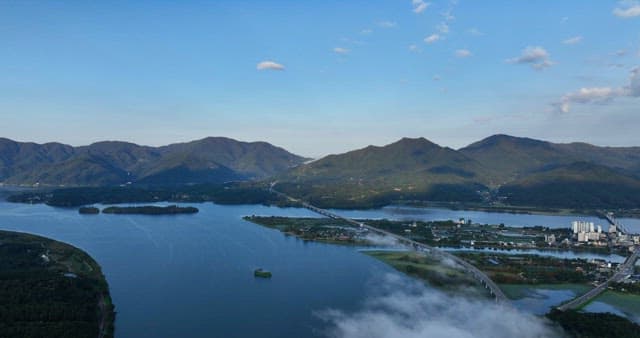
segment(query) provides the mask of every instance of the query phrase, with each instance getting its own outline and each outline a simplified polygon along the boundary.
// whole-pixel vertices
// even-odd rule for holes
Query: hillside
[[[509,183],[499,188],[500,195],[506,197],[505,202],[512,205],[532,205],[546,207],[561,207],[579,209],[596,209],[604,206],[620,208],[638,208],[640,204],[640,180],[633,177],[626,176],[613,169],[587,162],[576,162],[539,172]]]
[[[404,138],[396,142],[382,147],[372,146],[338,155],[331,155],[317,161],[298,167],[285,175],[278,177],[280,188],[292,194],[307,198],[323,205],[333,205],[332,201],[343,203],[364,204],[385,204],[391,199],[434,199],[438,200],[477,199],[476,190],[483,189],[482,182],[491,181],[491,173],[476,161],[450,148],[442,147],[423,138],[412,139]]]
[[[598,208],[614,206],[629,208],[640,208],[640,178],[640,148],[634,147],[623,148],[601,147],[581,143],[559,144],[527,138],[504,135],[494,135],[456,151],[433,143],[423,138],[402,140],[382,147],[372,146],[338,155],[331,155],[317,161],[300,166],[285,175],[278,176],[278,188],[290,194],[307,199],[325,207],[367,207],[384,205],[400,200],[417,200],[459,202],[505,202],[512,205],[578,208]]]
[[[260,179],[280,173],[302,163],[306,159],[290,153],[283,149],[264,142],[242,142],[227,138],[211,138],[159,147],[140,146],[132,143],[112,141],[100,142],[86,146],[74,147],[57,143],[38,144],[18,142],[6,139],[0,139],[0,183],[19,185],[76,186],[104,186],[125,184],[129,182],[156,185],[166,185],[208,183],[222,183],[228,181]]]
[[[505,135],[494,135],[459,150],[463,154],[481,163],[502,179],[499,185],[524,177],[533,173],[576,162],[587,162],[612,168],[633,175],[640,175],[640,147],[600,147],[584,143],[577,143],[559,144],[527,138],[516,137]]]

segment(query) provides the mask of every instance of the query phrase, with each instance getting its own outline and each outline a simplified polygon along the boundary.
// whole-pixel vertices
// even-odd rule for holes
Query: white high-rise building
[[[593,222],[579,221],[573,221],[572,224],[573,233],[576,234],[584,232],[595,232],[595,226]]]

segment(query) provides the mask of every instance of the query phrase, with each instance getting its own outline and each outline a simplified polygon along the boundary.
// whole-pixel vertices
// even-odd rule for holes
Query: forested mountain
[[[227,138],[211,137],[196,141],[159,147],[140,146],[132,143],[108,141],[95,143],[88,146],[74,147],[57,143],[38,144],[18,142],[6,139],[0,139],[0,182],[10,184],[66,186],[97,186],[125,184],[129,182],[151,184],[221,183],[225,181],[259,179],[281,173],[301,163],[306,159],[264,142],[242,142]]]
[[[640,175],[640,147],[600,147],[584,143],[574,143],[560,144],[526,138],[515,137],[506,135],[495,135],[458,150],[464,154],[480,162],[501,178],[505,182],[524,177],[538,171],[544,171],[557,166],[565,165],[576,162],[587,162],[611,168],[635,175]]]
[[[458,150],[440,146],[423,138],[405,138],[384,146],[372,146],[322,158],[305,164],[306,159],[264,142],[240,142],[229,138],[215,137],[158,147],[141,146],[124,142],[100,142],[78,148],[57,143],[37,144],[0,139],[0,182],[7,184],[66,186],[110,186],[130,183],[141,186],[172,186],[203,183],[221,183],[231,181],[261,181],[262,186],[269,181],[278,180],[278,188],[290,194],[327,207],[354,207],[381,206],[400,200],[463,202],[498,202],[513,205],[525,205],[593,208],[606,205],[640,209],[640,147],[600,147],[583,143],[558,144],[539,140],[502,135],[494,135]]]
[[[396,200],[422,200],[460,202],[499,200],[508,204],[568,207],[579,208],[618,205],[626,207],[640,207],[640,147],[600,147],[582,143],[559,144],[527,138],[522,138],[505,135],[494,135],[456,151],[433,143],[423,138],[415,139],[406,139],[381,147],[372,146],[338,155],[331,155],[319,160],[296,168],[278,178],[280,188],[290,193],[326,206],[353,205],[384,205]]]

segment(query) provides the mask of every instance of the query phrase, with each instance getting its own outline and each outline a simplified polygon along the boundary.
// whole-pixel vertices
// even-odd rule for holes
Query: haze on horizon
[[[640,145],[637,127],[640,123],[640,1],[558,2],[462,1],[383,0],[374,2],[352,1],[295,2],[291,1],[251,2],[219,1],[213,3],[187,2],[84,3],[6,2],[0,4],[2,51],[0,58],[0,110],[2,114],[0,136],[23,141],[56,141],[79,146],[102,140],[122,140],[148,145],[161,145],[211,136],[224,136],[246,141],[267,141],[301,155],[316,157],[374,144],[383,145],[404,137],[425,137],[441,145],[458,148],[492,134],[501,133],[562,142],[582,141],[600,145]]]

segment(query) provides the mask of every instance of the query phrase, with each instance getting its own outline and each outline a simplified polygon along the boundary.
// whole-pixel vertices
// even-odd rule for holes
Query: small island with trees
[[[96,207],[80,207],[78,211],[81,214],[86,214],[93,215],[98,214],[100,213],[100,209]]]
[[[108,207],[102,210],[102,213],[107,214],[133,214],[156,215],[190,214],[198,213],[200,211],[194,207],[182,207],[175,205],[170,205],[165,207],[157,206],[128,206],[124,207],[114,206]]]

